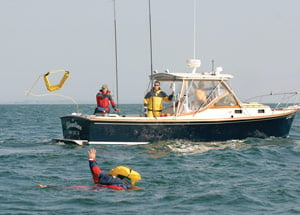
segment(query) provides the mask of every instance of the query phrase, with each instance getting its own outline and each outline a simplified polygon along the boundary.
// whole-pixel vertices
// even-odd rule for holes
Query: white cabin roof
[[[226,81],[233,78],[233,76],[229,74],[223,74],[211,72],[209,73],[156,73],[152,75],[150,75],[150,79],[162,81],[173,81],[192,80],[196,80],[215,81]]]

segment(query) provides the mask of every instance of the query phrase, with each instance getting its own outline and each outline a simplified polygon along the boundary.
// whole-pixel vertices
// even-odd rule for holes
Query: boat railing
[[[250,102],[267,103],[272,105],[270,106],[274,109],[281,109],[286,108],[290,106],[299,106],[300,102],[299,103],[300,92],[293,92],[275,93],[271,92],[271,93],[253,97],[246,99],[245,102]]]
[[[209,94],[207,98],[206,104],[201,107],[199,108],[201,108],[207,105],[208,104],[210,104],[213,100],[219,96],[217,92],[217,90],[220,85],[220,82],[219,84],[214,87],[214,88]]]
[[[206,99],[206,102],[199,105],[197,109],[194,114],[194,115],[198,112],[203,108],[207,106],[211,103],[219,96],[217,92],[217,90],[220,85],[220,83],[214,87],[209,93]]]
[[[103,113],[97,113],[93,116],[100,117],[118,117],[121,115],[117,114]]]

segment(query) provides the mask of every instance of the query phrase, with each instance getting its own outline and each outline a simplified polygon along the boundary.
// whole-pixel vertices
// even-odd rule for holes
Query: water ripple
[[[72,185],[89,185],[93,184],[87,160],[87,152],[90,147],[77,147],[52,143],[50,139],[62,136],[61,131],[59,117],[67,112],[71,107],[67,105],[37,105],[21,107],[17,105],[1,107],[3,119],[0,125],[1,130],[6,132],[0,134],[0,158],[2,165],[0,171],[0,201],[1,213],[8,214],[156,214],[300,214],[300,208],[300,158],[300,117],[297,113],[289,138],[273,138],[263,139],[251,138],[240,141],[214,142],[208,143],[183,141],[159,142],[147,145],[135,146],[96,146],[99,165],[105,172],[118,165],[128,165],[142,174],[142,179],[138,184],[143,190],[121,192],[109,189],[81,188]],[[37,188],[36,184],[59,185],[48,189]],[[94,105],[87,105],[83,107],[92,111]],[[131,112],[129,104],[126,112]],[[122,110],[127,109],[125,105]]]

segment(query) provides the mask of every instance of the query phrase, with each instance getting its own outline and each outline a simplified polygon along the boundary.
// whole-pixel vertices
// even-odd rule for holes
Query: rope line
[[[44,76],[44,74],[40,74],[33,84],[29,90],[25,91],[25,95],[28,96],[40,97],[51,96],[55,96],[64,98],[72,101],[76,106],[77,113],[81,112],[80,111],[78,102],[73,98],[72,97],[61,94],[55,93],[49,93],[37,94],[32,92],[35,87],[40,79]],[[65,70],[57,70],[53,71],[50,71],[49,74],[58,73],[63,71]]]

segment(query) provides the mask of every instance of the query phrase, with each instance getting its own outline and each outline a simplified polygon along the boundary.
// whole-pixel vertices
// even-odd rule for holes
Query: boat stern
[[[89,132],[90,124],[88,119],[82,115],[77,113],[73,113],[73,114],[60,117],[62,126],[62,130],[64,139],[78,140],[82,140],[89,141]]]

